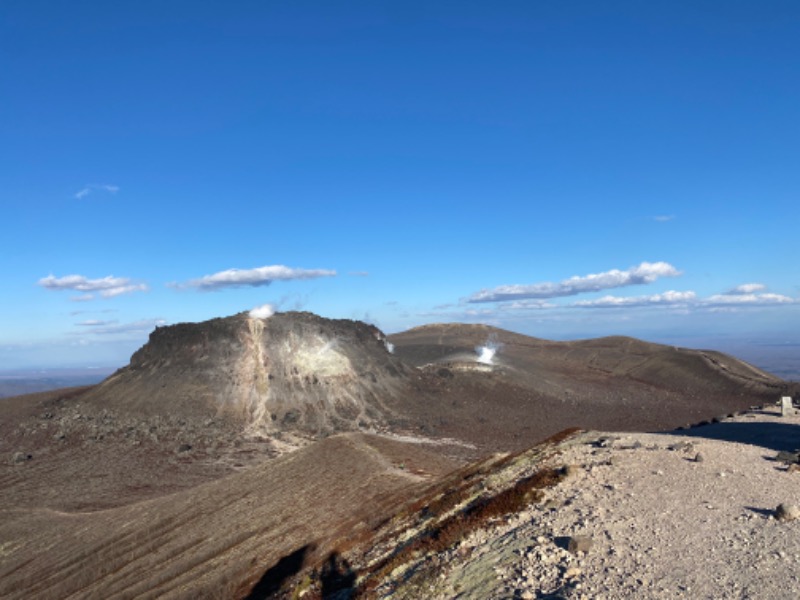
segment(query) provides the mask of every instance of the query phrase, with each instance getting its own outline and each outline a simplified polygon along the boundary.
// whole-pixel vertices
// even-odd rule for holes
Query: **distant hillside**
[[[357,321],[325,319],[309,313],[286,312],[262,320],[243,313],[229,317],[157,328],[129,364],[80,398],[87,407],[135,415],[223,419],[252,436],[294,431],[317,436],[352,430],[378,431],[388,428],[464,440],[490,450],[518,449],[572,426],[609,430],[664,430],[703,420],[775,400],[789,388],[786,381],[720,352],[689,350],[619,336],[571,342],[552,342],[481,325],[445,324],[425,326],[387,337],[377,328]],[[493,359],[479,361],[480,347],[492,347]]]
[[[50,369],[46,370],[28,370],[6,371],[0,372],[0,398],[9,397],[63,388],[96,384],[112,373],[112,369]]]
[[[690,350],[640,341],[632,338],[613,337],[567,342],[556,342],[525,336],[484,325],[440,324],[421,327],[389,336],[397,357],[441,379],[437,391],[440,403],[422,402],[415,409],[432,423],[442,420],[438,429],[442,434],[456,436],[480,423],[511,448],[523,447],[526,441],[539,439],[573,426],[590,429],[658,431],[696,422],[775,400],[792,387],[786,381],[720,352]],[[496,348],[491,365],[477,362],[483,345]]]

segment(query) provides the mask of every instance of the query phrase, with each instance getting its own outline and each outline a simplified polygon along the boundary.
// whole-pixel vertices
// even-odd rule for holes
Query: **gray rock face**
[[[251,434],[268,433],[288,429],[316,434],[375,427],[392,416],[388,403],[407,386],[409,367],[388,352],[383,334],[375,327],[356,321],[324,319],[309,313],[278,313],[267,319],[252,318],[243,313],[230,317],[158,328],[150,335],[149,342],[134,354],[129,365],[116,373],[87,395],[88,402],[103,402],[125,410],[153,413],[160,409],[179,414],[207,414],[211,417],[221,416],[242,423]]]

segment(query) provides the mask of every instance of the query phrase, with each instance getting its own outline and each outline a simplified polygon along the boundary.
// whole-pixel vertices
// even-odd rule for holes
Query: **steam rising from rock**
[[[491,336],[484,345],[475,347],[475,350],[478,355],[477,362],[484,364],[490,365],[494,364],[494,357],[501,347],[503,345]]]
[[[270,304],[266,304],[256,307],[249,311],[249,315],[251,318],[266,319],[270,317],[275,313],[274,306]]]
[[[395,349],[395,348],[394,344],[385,339],[383,340],[387,351],[391,354],[393,354]]]

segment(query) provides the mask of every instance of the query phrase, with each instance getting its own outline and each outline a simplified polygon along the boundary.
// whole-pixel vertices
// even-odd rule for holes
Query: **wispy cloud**
[[[74,310],[69,312],[69,316],[77,316],[83,314],[102,314],[115,313],[119,311],[116,309],[105,309],[101,310]]]
[[[132,322],[119,324],[113,323],[102,325],[98,325],[92,326],[90,330],[82,333],[87,333],[97,335],[141,334],[142,333],[148,333],[158,326],[166,325],[166,320],[158,318],[156,319],[145,319]]]
[[[659,215],[652,217],[653,218],[651,219],[657,222],[668,222],[673,220],[676,218],[675,215]]]
[[[766,290],[766,285],[759,283],[748,283],[737,286],[726,293],[726,295],[732,295],[736,296],[743,295],[749,295]]]
[[[70,298],[70,301],[75,302],[87,302],[91,301],[95,299],[95,295],[93,294],[83,294],[79,296],[74,296]]]
[[[499,309],[510,311],[520,310],[524,311],[531,310],[539,310],[555,308],[559,305],[542,300],[520,300],[500,305]]]
[[[696,293],[692,291],[668,291],[661,294],[642,296],[623,297],[608,295],[598,299],[573,302],[570,306],[581,308],[627,308],[649,306],[668,306],[685,305],[696,300]]]
[[[52,291],[75,291],[84,292],[84,294],[72,298],[73,301],[89,301],[95,298],[95,292],[99,293],[101,297],[110,298],[139,291],[146,291],[150,288],[145,283],[136,283],[128,278],[109,276],[97,279],[90,279],[82,275],[69,275],[58,278],[52,274],[39,280],[38,285]]]
[[[728,293],[711,296],[704,301],[708,306],[727,306],[731,307],[738,306],[764,306],[792,304],[798,301],[785,295],[770,293],[746,293],[732,294]]]
[[[119,186],[107,184],[88,184],[74,194],[75,198],[80,200],[88,196],[94,192],[102,192],[111,194],[115,194],[120,190]]]
[[[667,262],[643,263],[623,271],[615,269],[600,273],[581,276],[575,276],[557,283],[547,282],[525,285],[507,285],[488,290],[484,289],[467,298],[468,303],[500,302],[533,299],[543,299],[563,297],[615,288],[652,283],[661,277],[673,277],[682,274],[673,266]]]
[[[103,327],[113,325],[119,322],[116,320],[87,320],[75,324],[84,327]]]
[[[753,306],[768,306],[792,304],[798,303],[798,300],[785,295],[767,292],[767,286],[761,283],[746,283],[737,286],[724,293],[711,296],[705,299],[703,303],[707,306],[721,308],[731,308]]]
[[[737,286],[723,293],[703,297],[691,290],[677,291],[673,290],[647,295],[610,295],[582,300],[564,301],[544,299],[527,299],[498,302],[486,308],[478,308],[464,300],[458,305],[438,305],[431,311],[419,313],[414,316],[428,320],[478,322],[513,328],[513,324],[526,323],[556,323],[601,322],[608,326],[622,321],[648,318],[652,311],[673,315],[707,315],[711,313],[735,313],[756,312],[762,310],[791,310],[795,307],[800,307],[800,299],[768,292],[763,284],[750,283]],[[671,266],[667,265],[653,269],[634,268],[615,276],[607,279],[605,275],[570,278],[561,284],[541,284],[555,287],[564,284],[565,291],[573,291],[576,287],[587,288],[598,284],[598,278],[608,284],[632,279],[638,280],[676,273]]]
[[[210,291],[233,287],[256,287],[269,285],[275,281],[304,280],[325,277],[331,277],[337,274],[335,270],[315,269],[306,269],[292,268],[281,265],[274,265],[248,269],[231,269],[208,275],[183,283],[176,283],[170,284],[171,287],[180,288],[194,288],[201,291]]]
[[[101,296],[108,298],[140,291],[146,291],[150,288],[145,284],[129,284],[101,291]]]
[[[501,311],[496,308],[465,308],[461,310],[449,310],[445,311],[437,310],[423,312],[415,314],[414,316],[428,320],[435,319],[442,322],[446,321],[451,322],[476,322],[485,324],[496,325],[500,324]]]

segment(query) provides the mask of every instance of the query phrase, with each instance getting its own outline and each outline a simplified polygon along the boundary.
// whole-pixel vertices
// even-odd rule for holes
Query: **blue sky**
[[[465,2],[202,2],[53,2],[5,0],[0,7],[0,190],[3,216],[0,243],[0,369],[40,366],[123,365],[156,324],[204,320],[269,304],[277,310],[306,309],[328,317],[366,319],[390,333],[433,321],[483,322],[553,340],[616,334],[707,345],[764,340],[800,344],[800,268],[798,264],[800,97],[800,5],[791,1],[739,2]]]

